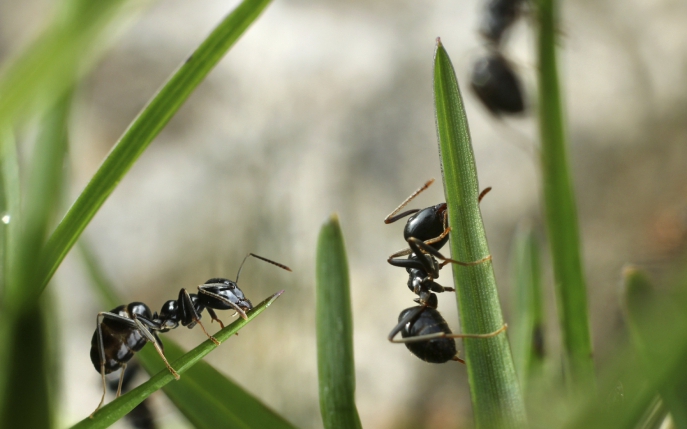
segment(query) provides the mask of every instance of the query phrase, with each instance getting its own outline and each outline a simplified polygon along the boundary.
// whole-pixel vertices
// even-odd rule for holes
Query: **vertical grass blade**
[[[2,370],[5,374],[1,379],[0,427],[33,427],[50,428],[54,422],[54,406],[51,388],[55,386],[56,371],[52,362],[55,354],[49,333],[46,308],[49,302],[38,303],[35,284],[38,279],[35,263],[45,242],[48,224],[55,212],[62,177],[63,159],[67,142],[67,124],[72,97],[62,98],[45,116],[40,124],[41,128],[32,156],[24,207],[11,207],[10,229],[14,238],[6,242],[13,246],[6,248],[10,262],[5,271],[5,282],[0,319],[1,354]],[[16,168],[17,162],[14,151],[10,147],[3,149],[6,192],[10,196],[11,206],[15,206],[20,191]],[[32,410],[30,413],[16,410]]]
[[[490,255],[478,203],[479,192],[476,169],[467,120],[454,69],[442,44],[438,40],[434,62],[434,91],[439,145],[451,231],[451,258],[466,262],[477,261]],[[463,339],[475,419],[477,428],[524,428],[526,421],[525,409],[506,335],[502,334],[491,339]],[[464,333],[481,334],[495,331],[504,326],[491,259],[481,264],[470,266],[453,266],[454,278],[462,328]]]
[[[635,267],[627,267],[624,272],[625,282],[625,309],[634,347],[645,365],[647,371],[651,372],[653,366],[668,359],[663,353],[673,351],[663,349],[656,341],[657,334],[655,329],[671,329],[673,324],[672,317],[660,320],[652,307],[656,305],[657,294],[646,275]],[[659,387],[659,391],[666,407],[672,416],[675,427],[681,429],[687,429],[687,372],[683,369],[670,377]],[[681,360],[683,362],[687,355],[686,353]],[[662,314],[671,314],[663,311]],[[664,305],[660,306],[665,310]]]
[[[45,286],[61,262],[95,214],[112,192],[129,169],[200,83],[267,5],[270,0],[245,0],[223,20],[167,82],[137,117],[114,147],[84,190],[71,207],[50,238],[41,265],[43,277],[39,284],[41,289]]]
[[[522,391],[527,392],[530,379],[536,378],[542,374],[544,359],[544,307],[541,283],[540,251],[538,241],[530,226],[519,228],[516,234],[513,255],[515,300],[514,323],[510,335],[514,359]]]
[[[316,268],[316,315],[320,408],[325,429],[353,429],[362,427],[355,403],[355,375],[353,347],[353,328],[350,299],[348,266],[343,236],[337,216],[333,215],[322,227],[318,238]]]
[[[537,49],[538,55],[539,115],[543,188],[548,235],[552,256],[559,314],[563,339],[568,382],[574,390],[583,391],[594,388],[594,367],[588,317],[586,287],[583,275],[575,199],[568,163],[568,152],[556,55],[557,13],[556,0],[536,0],[538,18],[534,21],[539,24]]]

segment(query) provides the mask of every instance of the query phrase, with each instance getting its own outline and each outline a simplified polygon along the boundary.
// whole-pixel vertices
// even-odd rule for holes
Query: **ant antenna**
[[[244,259],[241,264],[237,273],[235,283],[238,284],[239,277],[243,266],[247,259],[251,256],[269,263],[291,272],[292,270],[287,266],[271,260],[252,253],[248,253],[244,258]]]
[[[426,182],[423,186],[418,189],[405,200],[393,211],[385,218],[384,222],[387,224],[394,222],[400,218],[404,217],[404,216],[418,211],[420,210],[412,210],[403,214],[398,216],[393,216],[397,213],[418,195],[432,185],[435,180],[432,178]]]

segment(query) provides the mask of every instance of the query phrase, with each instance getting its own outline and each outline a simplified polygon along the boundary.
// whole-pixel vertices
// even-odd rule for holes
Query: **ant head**
[[[245,311],[251,310],[253,307],[252,303],[248,300],[235,282],[231,280],[223,278],[215,278],[207,280],[203,286],[203,290],[211,293],[231,302],[233,304]],[[213,299],[208,294],[201,294],[199,298],[203,300],[203,304],[216,309],[228,309],[232,307],[231,305],[222,306],[219,300]]]

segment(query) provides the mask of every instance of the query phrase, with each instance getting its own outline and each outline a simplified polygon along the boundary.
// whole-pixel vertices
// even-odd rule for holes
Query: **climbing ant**
[[[507,329],[506,323],[499,329],[493,332],[485,334],[453,334],[446,321],[437,310],[438,299],[434,293],[430,293],[428,299],[422,303],[420,297],[414,300],[422,305],[407,308],[399,314],[399,321],[389,334],[388,341],[395,343],[404,343],[410,352],[422,360],[431,363],[444,363],[452,360],[465,364],[465,361],[457,356],[457,351],[454,338],[488,338],[496,336]],[[399,340],[393,338],[400,332],[403,339]]]
[[[246,260],[251,256],[290,271],[289,267],[249,252],[242,262],[236,276],[236,281],[222,278],[213,278],[198,287],[198,294],[189,294],[184,288],[180,289],[178,300],[169,300],[163,306],[160,312],[152,314],[150,309],[145,303],[137,302],[119,306],[108,312],[100,312],[97,316],[97,325],[92,340],[90,356],[95,369],[101,373],[103,388],[103,395],[98,406],[91,416],[102,406],[105,397],[106,385],[105,375],[122,368],[116,397],[120,397],[124,374],[129,360],[133,357],[134,353],[141,350],[147,342],[152,342],[171,374],[178,380],[180,377],[164,356],[162,343],[157,335],[158,332],[163,333],[182,325],[192,329],[197,323],[212,342],[219,346],[219,341],[209,334],[200,321],[202,311],[206,309],[213,321],[217,321],[223,329],[224,325],[213,310],[222,310],[232,309],[243,318],[247,319],[246,312],[253,308],[252,304],[244,295],[237,285],[241,270]]]

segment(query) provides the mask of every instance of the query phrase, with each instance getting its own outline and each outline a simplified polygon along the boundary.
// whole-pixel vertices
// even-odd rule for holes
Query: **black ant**
[[[447,212],[445,203],[421,209],[409,210],[398,215],[395,214],[420,193],[429,187],[435,180],[431,179],[409,197],[385,219],[385,223],[390,223],[409,215],[414,214],[408,220],[403,233],[410,248],[395,253],[386,260],[392,265],[406,268],[409,275],[408,286],[419,297],[414,300],[421,305],[406,309],[399,315],[399,322],[390,333],[388,337],[389,341],[397,343],[405,343],[407,348],[420,359],[433,363],[443,363],[449,360],[464,361],[456,356],[455,338],[486,338],[497,335],[506,329],[506,325],[497,331],[487,334],[453,334],[444,319],[436,309],[438,302],[436,293],[456,290],[439,284],[433,280],[439,277],[439,270],[448,263],[466,266],[476,265],[490,260],[491,256],[469,263],[460,262],[443,256],[438,250],[447,242],[450,229],[447,225]],[[478,203],[492,189],[487,187],[478,197]],[[401,331],[403,339],[398,341],[393,338]],[[407,259],[396,258],[410,254]],[[440,264],[436,258],[445,261]]]
[[[164,356],[162,343],[157,335],[158,332],[166,332],[181,325],[192,329],[197,323],[210,340],[219,346],[219,341],[209,334],[200,321],[202,311],[206,309],[213,321],[217,321],[223,329],[224,325],[213,310],[225,310],[232,309],[243,318],[247,319],[246,313],[254,307],[237,285],[242,267],[249,255],[291,272],[287,266],[249,252],[242,262],[236,276],[236,281],[222,278],[213,278],[198,287],[198,294],[189,294],[184,288],[180,290],[178,299],[167,301],[163,306],[159,314],[153,313],[145,303],[137,302],[119,306],[109,312],[98,312],[96,329],[93,336],[90,357],[96,370],[101,373],[103,385],[103,395],[97,408],[91,416],[102,406],[105,396],[106,384],[105,375],[122,368],[116,397],[121,395],[123,378],[128,362],[136,352],[141,350],[147,342],[152,342],[171,374],[178,380],[180,377]]]
[[[489,52],[483,57],[476,61],[472,71],[471,80],[471,87],[481,101],[493,115],[498,117],[502,114],[515,114],[525,111],[525,106],[522,85],[510,62],[504,57],[502,45],[507,31],[514,23],[520,15],[524,2],[523,0],[489,0],[480,29],[480,33],[487,43]]]
[[[436,309],[438,302],[436,294],[430,293],[426,301],[422,303],[420,298],[415,299],[420,305],[408,308],[402,311],[399,316],[399,321],[389,334],[388,341],[395,343],[404,343],[410,352],[422,360],[431,363],[444,363],[452,360],[465,364],[465,361],[457,356],[457,351],[454,338],[488,338],[496,336],[507,329],[506,323],[499,329],[493,332],[485,334],[453,334],[446,321]],[[397,340],[393,338],[400,332],[403,339]]]

